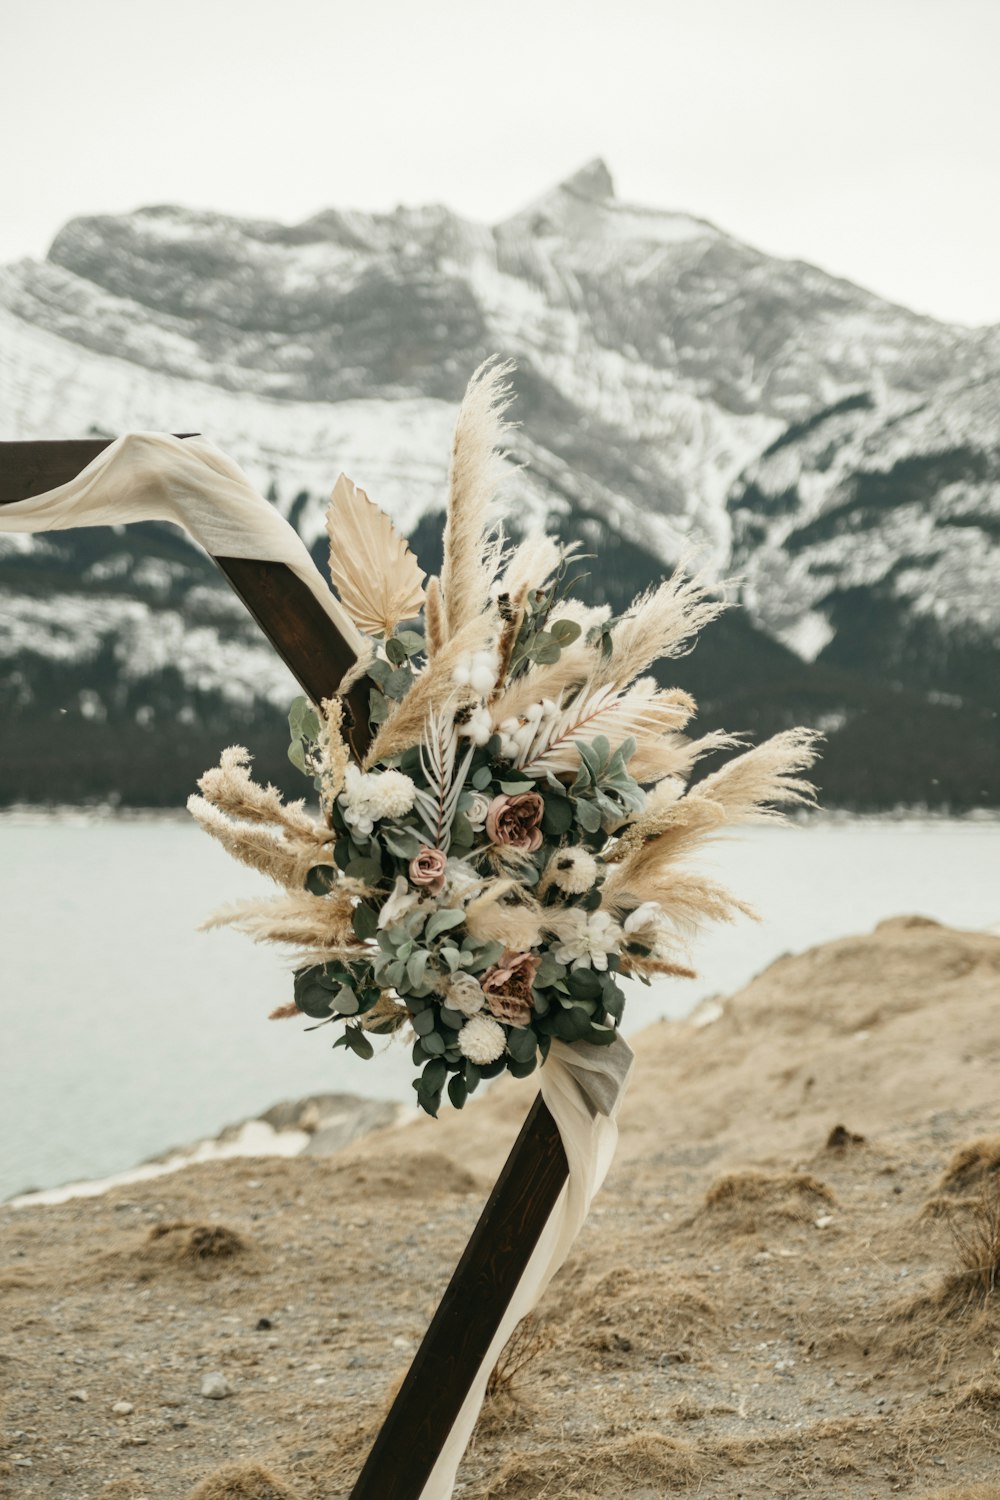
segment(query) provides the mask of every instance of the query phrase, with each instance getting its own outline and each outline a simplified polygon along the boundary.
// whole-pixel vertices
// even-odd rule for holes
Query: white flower
[[[415,785],[409,777],[395,769],[377,773],[362,773],[356,765],[349,765],[345,772],[345,784],[339,800],[346,823],[359,838],[367,838],[372,833],[375,822],[381,819],[401,817],[413,807],[416,795]]]
[[[591,889],[597,880],[598,864],[594,856],[582,846],[572,846],[557,851],[549,861],[545,874],[549,881],[567,894],[582,894]]]
[[[449,858],[445,868],[445,885],[441,894],[442,904],[447,904],[443,898],[460,899],[469,890],[480,886],[481,880],[473,868],[464,860],[457,858]]]
[[[659,903],[654,901],[647,901],[638,906],[629,914],[624,923],[624,931],[627,936],[640,939],[648,937],[651,941],[655,941],[665,914]]]
[[[480,1015],[475,1015],[465,1023],[458,1033],[457,1043],[459,1051],[475,1065],[484,1066],[497,1060],[503,1055],[506,1043],[505,1034],[500,1024],[491,1018]]]
[[[603,971],[608,968],[608,955],[619,951],[622,939],[622,929],[604,910],[588,914],[572,910],[560,921],[560,944],[554,948],[554,955],[559,962],[571,964],[573,968],[590,967]]]
[[[420,898],[410,890],[405,876],[399,875],[396,879],[393,890],[381,909],[378,920],[378,928],[384,929],[399,920],[418,905]]]
[[[460,971],[444,981],[442,988],[446,1005],[469,1018],[481,1012],[485,1003],[485,998],[478,980],[467,972]]]
[[[367,784],[367,798],[373,816],[376,820],[403,816],[413,808],[416,795],[416,787],[410,777],[397,770],[390,769],[377,774],[368,774],[364,779]]]
[[[480,831],[484,827],[491,799],[481,792],[473,792],[465,811],[465,815],[474,831]]]
[[[484,746],[491,737],[493,732],[492,716],[489,709],[481,705],[473,711],[468,719],[457,728],[460,736],[470,739],[477,746]]]

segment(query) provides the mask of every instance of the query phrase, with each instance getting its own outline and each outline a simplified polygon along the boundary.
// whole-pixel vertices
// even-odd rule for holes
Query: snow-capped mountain
[[[766,698],[776,678],[798,684],[787,712],[816,700],[836,737],[877,710],[867,691],[880,680],[976,719],[972,740],[997,734],[987,717],[1000,659],[1000,438],[1000,335],[940,324],[803,263],[772,258],[695,216],[620,203],[605,165],[596,161],[501,224],[483,227],[436,206],[376,215],[331,210],[295,227],[167,207],[69,222],[43,262],[23,261],[0,271],[0,438],[72,436],[139,429],[205,432],[238,460],[312,543],[320,537],[325,496],[341,468],[432,549],[455,410],[469,372],[493,351],[518,361],[516,513],[582,532],[602,549],[601,581],[620,573],[621,591],[692,555],[717,576],[740,572],[749,613],[738,654]],[[0,658],[8,664],[6,702],[23,716],[56,688],[54,674],[104,662],[76,708],[97,725],[181,711],[202,727],[241,704],[283,701],[289,684],[195,553],[157,528],[139,538],[100,533],[0,540]],[[718,714],[733,699],[719,681]]]

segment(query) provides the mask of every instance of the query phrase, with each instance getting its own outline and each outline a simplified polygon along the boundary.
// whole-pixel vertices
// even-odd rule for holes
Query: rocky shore
[[[461,1500],[650,1500],[667,1494],[860,1500],[897,1494],[921,1500],[1000,1500],[1000,938],[901,917],[867,934],[780,959],[738,995],[683,1022],[661,1023],[637,1037],[638,1068],[622,1117],[620,1154],[588,1225],[494,1389],[459,1477]],[[205,1161],[87,1199],[0,1208],[0,1285],[3,1295],[0,1492],[28,1500],[333,1500],[347,1494],[394,1384],[406,1367],[534,1091],[505,1081],[459,1115],[381,1127],[352,1142],[322,1133],[343,1128],[327,1100],[282,1107],[269,1125],[307,1138],[297,1155]]]

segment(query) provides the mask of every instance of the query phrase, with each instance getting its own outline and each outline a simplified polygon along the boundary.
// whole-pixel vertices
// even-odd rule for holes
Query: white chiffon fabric
[[[308,586],[357,655],[365,641],[320,574],[300,538],[270,502],[257,493],[239,466],[204,437],[178,438],[168,434],[132,433],[115,440],[70,482],[39,495],[0,507],[0,531],[37,532],[154,520],[172,522],[185,528],[211,556],[283,562]]]
[[[213,557],[251,558],[285,563],[309,588],[358,655],[365,641],[325,583],[297,534],[266,499],[257,493],[239,467],[207,439],[135,432],[114,441],[72,481],[41,495],[0,507],[0,531],[36,532],[154,520],[182,525]],[[476,1423],[492,1367],[516,1326],[536,1305],[573,1244],[613,1158],[618,1140],[617,1111],[632,1067],[632,1053],[620,1035],[608,1048],[555,1042],[540,1075],[542,1094],[559,1130],[569,1165],[569,1175],[420,1500],[450,1500],[457,1470]]]
[[[478,1419],[490,1373],[517,1324],[534,1309],[574,1243],[615,1155],[618,1137],[617,1115],[635,1059],[620,1033],[609,1047],[554,1042],[540,1075],[542,1095],[559,1129],[569,1166],[569,1178],[545,1226],[439,1458],[419,1500],[451,1500],[459,1465]]]

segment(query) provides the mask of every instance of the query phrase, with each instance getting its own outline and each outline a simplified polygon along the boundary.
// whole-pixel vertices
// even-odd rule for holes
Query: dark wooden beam
[[[418,1500],[493,1340],[515,1290],[568,1177],[568,1165],[559,1130],[540,1094],[535,1100],[382,1427],[349,1500]]]

